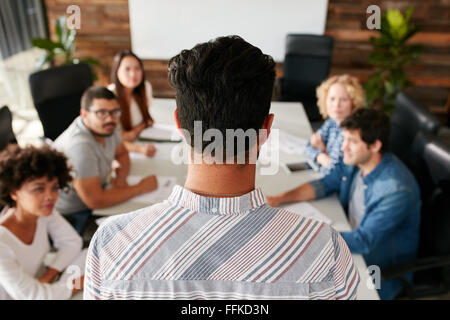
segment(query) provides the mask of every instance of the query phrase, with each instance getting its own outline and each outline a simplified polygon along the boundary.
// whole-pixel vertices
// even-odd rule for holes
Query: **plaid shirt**
[[[306,156],[318,166],[321,173],[327,175],[336,165],[342,161],[343,155],[341,148],[343,140],[342,131],[339,125],[332,119],[328,118],[322,125],[318,131],[321,135],[322,139],[326,146],[326,153],[330,156],[331,160],[329,167],[324,167],[319,164],[316,159],[318,155],[323,152],[311,146],[310,140],[308,142],[305,151]]]

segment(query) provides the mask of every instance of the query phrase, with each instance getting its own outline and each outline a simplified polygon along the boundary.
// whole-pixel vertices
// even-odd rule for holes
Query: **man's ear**
[[[270,134],[274,118],[274,114],[273,113],[269,113],[265,118],[262,126],[261,129],[266,130],[266,134],[260,135],[260,137],[259,144],[262,145],[265,143],[268,138]]]
[[[370,145],[370,147],[369,147],[372,153],[380,153],[380,152],[382,148],[382,143],[381,141],[377,139],[375,142]]]
[[[177,129],[181,135],[182,136],[184,137],[184,135],[179,122],[178,115],[178,110],[177,107],[174,111],[174,119]]]
[[[80,108],[80,114],[84,120],[86,118],[88,111],[86,109],[82,108]]]

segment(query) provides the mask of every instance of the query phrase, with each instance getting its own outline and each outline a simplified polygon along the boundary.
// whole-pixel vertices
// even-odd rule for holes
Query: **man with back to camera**
[[[71,186],[69,192],[60,191],[59,198],[55,206],[59,212],[75,220],[75,229],[81,234],[93,209],[103,208],[115,205],[143,193],[156,189],[157,183],[155,175],[142,179],[137,185],[129,186],[126,180],[130,166],[130,160],[127,152],[116,129],[120,116],[120,108],[114,94],[103,86],[92,86],[86,90],[82,96],[80,114],[72,123],[55,141],[54,146],[65,153],[73,167],[75,176]]]
[[[184,187],[175,186],[168,200],[134,212],[109,218],[99,227],[90,244],[86,268],[84,299],[356,299],[359,276],[347,246],[341,236],[328,225],[284,210],[272,208],[266,204],[261,190],[255,187],[255,162],[248,161],[268,138],[263,133],[252,142],[223,151],[224,155],[230,152],[225,165],[218,156],[215,162],[201,161],[197,165],[193,159],[199,156],[206,160],[205,143],[196,144],[194,134],[194,122],[201,121],[203,133],[214,128],[224,136],[227,129],[258,130],[270,132],[273,116],[269,112],[275,75],[273,59],[238,36],[227,36],[197,45],[190,50],[184,50],[169,61],[169,81],[176,91],[175,121],[193,152],[188,168],[187,178]],[[234,161],[243,154],[246,160],[242,163]]]
[[[359,109],[342,122],[344,141],[342,147],[344,156],[343,163],[323,178],[303,185],[290,191],[266,198],[271,206],[277,206],[282,203],[318,199],[339,191],[340,202],[347,211],[352,231],[340,233],[353,253],[363,255],[368,266],[377,264],[380,268],[414,259],[418,248],[420,221],[420,193],[418,185],[414,177],[407,167],[394,155],[386,151],[388,143],[390,127],[390,120],[383,112],[370,109]],[[394,299],[404,286],[398,278],[390,281],[381,281],[379,292],[381,299]],[[407,278],[412,281],[412,274]]]

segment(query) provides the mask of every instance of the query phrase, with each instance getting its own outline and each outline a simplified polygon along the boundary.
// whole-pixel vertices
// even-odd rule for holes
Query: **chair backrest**
[[[429,253],[433,255],[450,254],[450,161],[450,146],[440,141],[438,137],[425,138],[427,142],[424,149],[423,158],[427,168],[430,179],[433,185],[431,190],[427,190],[428,198],[425,198],[423,204],[428,212],[422,216],[425,221],[423,223],[424,228],[423,233],[426,248]]]
[[[92,71],[88,64],[81,63],[56,67],[34,73],[30,75],[29,80],[32,97],[40,119],[42,123],[45,137],[55,140],[70,124],[79,114],[81,97],[84,91],[93,84]]]
[[[7,106],[3,106],[0,110],[0,150],[2,150],[10,143],[17,143],[17,141],[12,128],[12,116],[11,112]]]
[[[410,167],[411,147],[414,139],[419,131],[429,134],[435,135],[439,129],[439,120],[422,104],[416,101],[406,94],[402,92],[397,95],[396,99],[394,112],[391,119],[391,130],[389,142],[389,150],[398,156],[406,164]]]
[[[299,81],[300,83],[311,84],[315,87],[328,77],[331,64],[331,58],[333,46],[333,38],[329,36],[323,35],[293,34],[288,34],[286,38],[286,42],[285,57],[283,67],[283,78],[286,79]]]
[[[321,116],[318,111],[317,106],[316,89],[320,84],[324,80],[328,77],[330,69],[333,44],[333,38],[329,36],[323,35],[295,34],[287,34],[286,41],[285,56],[283,66],[283,78],[281,84],[281,95],[280,100],[285,101],[299,101],[303,103],[306,112],[310,121],[321,120]]]

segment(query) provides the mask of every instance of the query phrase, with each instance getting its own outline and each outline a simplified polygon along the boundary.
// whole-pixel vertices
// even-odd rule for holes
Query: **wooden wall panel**
[[[416,7],[411,21],[422,27],[422,31],[413,37],[409,42],[423,44],[425,48],[418,62],[406,71],[415,85],[409,92],[425,104],[443,119],[447,110],[443,107],[449,103],[450,73],[450,0],[391,0],[387,1],[365,0],[329,0],[326,28],[326,34],[333,36],[335,40],[331,74],[348,73],[355,75],[364,83],[372,72],[372,68],[366,61],[372,49],[368,41],[370,36],[376,36],[377,32],[367,30],[366,23],[367,16],[366,10],[369,5],[378,4],[383,12],[390,8],[396,8],[403,11],[412,5]],[[100,78],[99,83],[108,83],[112,58],[116,52],[131,47],[128,0],[45,0],[49,22],[51,26],[56,17],[65,14],[67,6],[75,4],[81,7],[81,28],[77,34],[77,53],[79,57],[92,56],[100,60],[103,66],[99,71]],[[145,60],[144,64],[147,78],[152,82],[155,97],[173,97],[174,93],[167,80],[167,60]],[[282,77],[282,64],[277,64],[277,76]]]
[[[420,44],[424,46],[424,51],[417,62],[407,69],[407,74],[414,84],[414,88],[407,90],[410,94],[425,104],[438,115],[443,123],[449,111],[444,107],[449,102],[450,76],[450,0],[420,0],[386,1],[362,0],[357,1],[329,0],[326,30],[326,34],[333,36],[335,40],[331,73],[336,74],[346,72],[357,76],[362,82],[366,81],[372,72],[372,66],[367,63],[367,58],[371,51],[371,47],[368,40],[371,36],[376,36],[378,32],[369,30],[366,26],[366,10],[369,5],[376,4],[380,6],[382,13],[391,8],[399,9],[403,12],[411,5],[415,6],[411,21],[421,27],[421,31],[409,40],[409,43]]]

